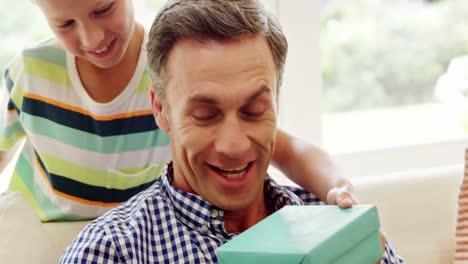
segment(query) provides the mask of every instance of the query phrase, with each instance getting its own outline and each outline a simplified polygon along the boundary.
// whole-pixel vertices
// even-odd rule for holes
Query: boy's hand
[[[349,208],[358,203],[357,199],[353,197],[352,192],[352,184],[347,181],[342,183],[337,183],[337,187],[336,187],[332,189],[328,192],[327,197],[326,203],[330,205],[337,205],[341,208]]]

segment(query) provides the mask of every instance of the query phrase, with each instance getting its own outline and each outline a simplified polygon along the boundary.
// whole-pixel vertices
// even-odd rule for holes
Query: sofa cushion
[[[5,263],[55,263],[56,259],[53,247],[47,233],[43,230],[41,221],[20,193],[10,192],[1,194],[0,199],[0,262]]]
[[[463,171],[461,166],[434,168],[427,170],[405,172],[366,178],[352,179],[356,194],[362,204],[373,204],[377,205],[382,226],[398,252],[406,263],[423,263],[428,264],[451,263],[453,256],[453,249],[455,245],[455,233],[457,194]]]
[[[54,263],[58,262],[66,249],[71,243],[73,240],[79,233],[90,221],[75,221],[71,222],[51,222],[43,223],[42,226],[43,229],[47,234],[50,239],[51,243],[54,248],[54,254],[55,259]]]

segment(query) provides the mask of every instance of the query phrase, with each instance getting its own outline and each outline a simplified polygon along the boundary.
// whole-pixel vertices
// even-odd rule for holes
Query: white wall
[[[286,34],[289,44],[289,51],[285,71],[284,81],[281,92],[280,123],[280,127],[293,134],[308,140],[318,145],[321,145],[321,118],[322,112],[321,89],[319,39],[319,1],[299,0],[290,1],[282,0],[276,0],[276,14]],[[298,16],[303,10],[307,10],[308,16]]]

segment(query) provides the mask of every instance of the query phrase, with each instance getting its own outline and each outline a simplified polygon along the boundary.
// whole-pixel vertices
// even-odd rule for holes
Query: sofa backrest
[[[462,165],[425,170],[378,176],[352,180],[356,194],[362,204],[376,204],[383,229],[397,251],[407,263],[444,264],[452,263],[455,240],[456,209],[458,190],[463,173]]]

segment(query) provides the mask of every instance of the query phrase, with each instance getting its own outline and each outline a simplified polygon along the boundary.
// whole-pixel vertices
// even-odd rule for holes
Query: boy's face
[[[174,185],[182,190],[196,193],[212,204],[229,211],[244,210],[263,200],[263,186],[275,143],[277,113],[276,72],[271,51],[265,38],[260,36],[250,36],[237,40],[220,42],[212,41],[200,42],[187,39],[177,41],[169,55],[166,70],[168,83],[166,88],[167,104],[162,104],[157,97],[153,107],[159,127],[170,133],[174,171]],[[168,109],[163,105],[169,105]]]
[[[96,66],[103,68],[108,68],[117,65],[122,59],[125,54],[131,38],[135,25],[132,0],[35,0],[46,17],[51,28],[57,37],[64,45],[67,50],[76,56],[85,59]]]

